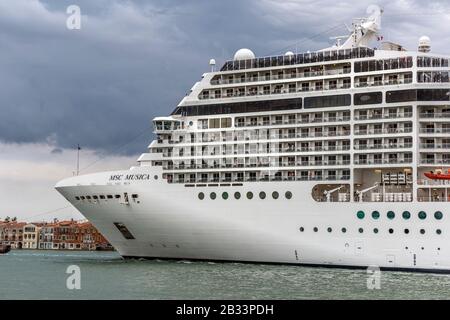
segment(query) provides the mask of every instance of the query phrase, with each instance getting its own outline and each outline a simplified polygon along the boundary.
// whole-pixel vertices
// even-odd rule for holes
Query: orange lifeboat
[[[433,172],[434,171],[424,173],[425,176],[430,179],[435,180],[450,180],[450,170],[446,170],[448,171],[446,173],[442,173],[444,172],[437,170],[439,171]]]

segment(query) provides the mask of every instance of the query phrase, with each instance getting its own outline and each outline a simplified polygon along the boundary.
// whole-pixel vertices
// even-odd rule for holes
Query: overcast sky
[[[75,210],[70,208],[43,214],[68,204],[51,188],[59,179],[72,175],[76,165],[76,144],[82,145],[81,168],[89,166],[84,172],[124,168],[133,164],[139,153],[144,151],[151,138],[150,120],[153,116],[169,114],[195,82],[209,69],[208,60],[215,57],[219,66],[239,48],[248,47],[258,56],[283,53],[288,50],[306,51],[320,49],[332,45],[328,37],[347,34],[344,23],[350,26],[352,18],[365,16],[369,4],[378,4],[386,10],[382,23],[384,39],[401,43],[414,51],[418,38],[425,34],[431,37],[434,52],[450,53],[450,2],[401,0],[380,1],[292,0],[224,0],[220,1],[158,0],[139,1],[105,0],[0,0],[0,218],[10,215],[32,220],[74,216]],[[80,30],[67,30],[66,25],[66,8],[73,3],[81,8],[82,18]]]

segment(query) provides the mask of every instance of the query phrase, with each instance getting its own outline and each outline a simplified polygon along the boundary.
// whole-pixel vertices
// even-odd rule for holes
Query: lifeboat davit
[[[424,173],[425,176],[430,179],[435,180],[450,180],[450,171],[445,172],[447,173],[439,172],[439,171],[437,172],[430,172]]]

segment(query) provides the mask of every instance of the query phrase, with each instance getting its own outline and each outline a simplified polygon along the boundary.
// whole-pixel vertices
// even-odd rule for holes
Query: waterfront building
[[[23,249],[37,249],[39,248],[39,244],[40,226],[37,224],[30,223],[23,226]]]

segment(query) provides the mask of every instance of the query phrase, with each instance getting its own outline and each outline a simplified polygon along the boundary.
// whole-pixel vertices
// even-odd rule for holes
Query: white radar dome
[[[244,48],[237,51],[234,56],[234,60],[245,60],[254,59],[255,57],[255,55],[251,50]]]
[[[430,52],[431,50],[431,41],[429,37],[427,36],[422,36],[419,40],[419,51],[422,52]]]
[[[292,56],[295,54],[291,51],[287,51],[285,54],[285,56]]]

